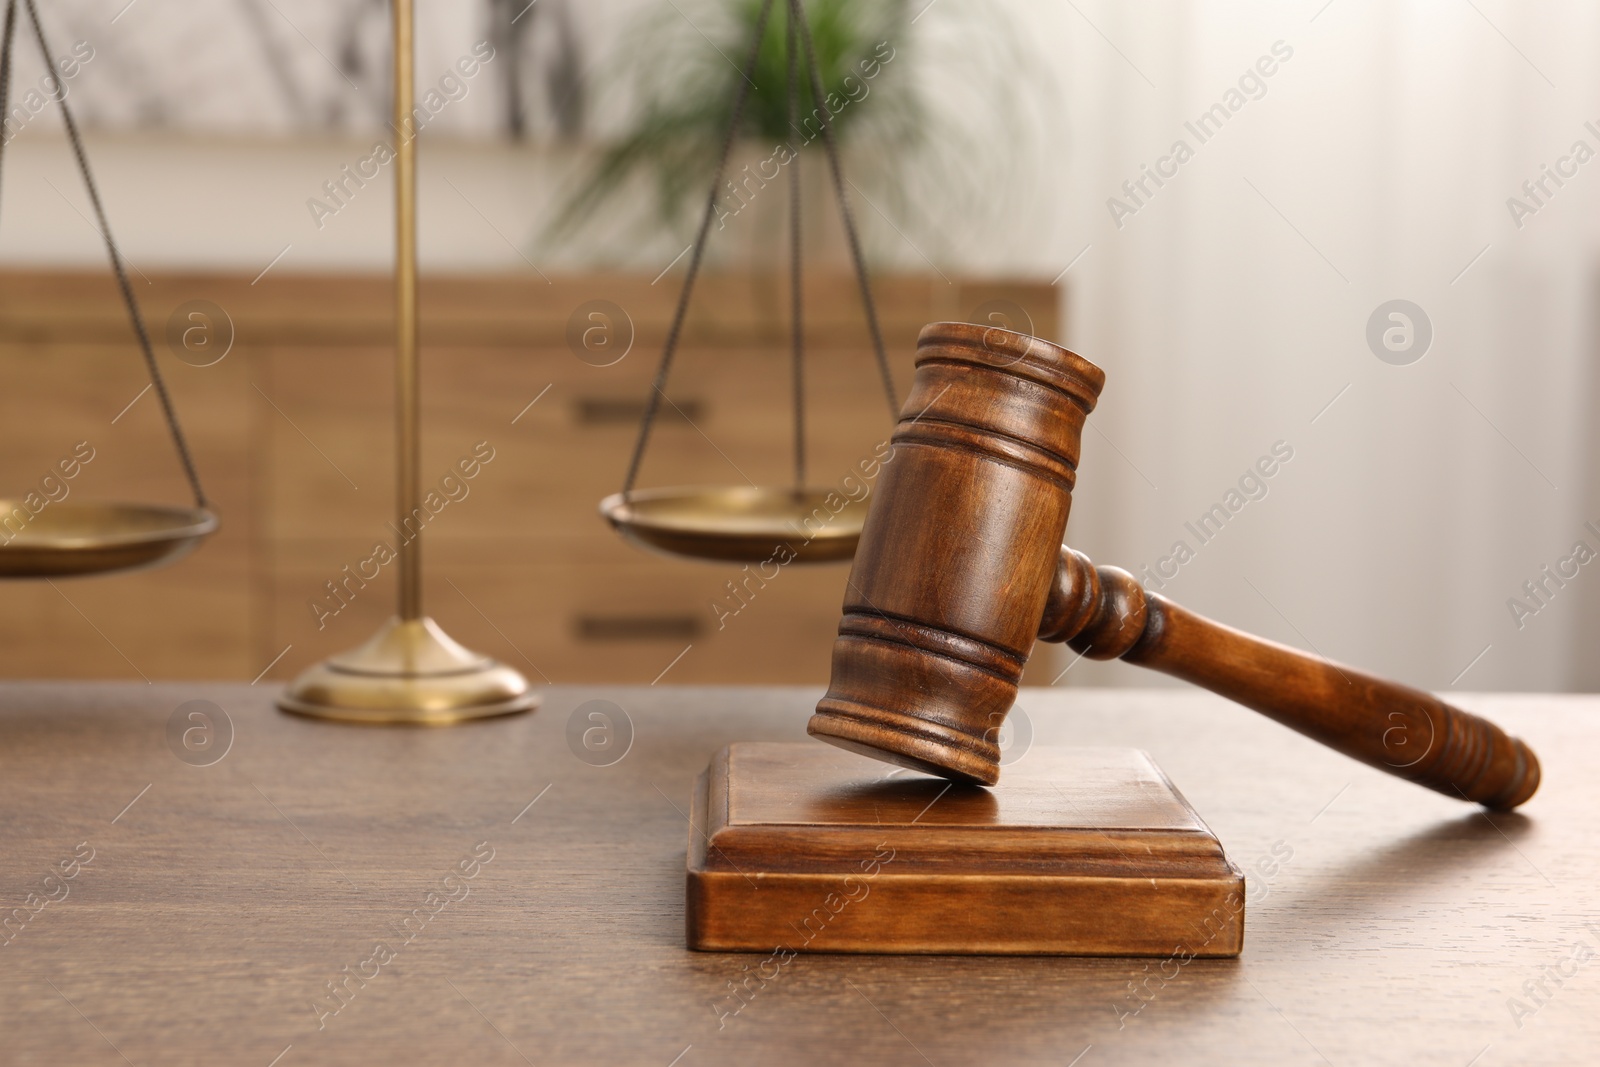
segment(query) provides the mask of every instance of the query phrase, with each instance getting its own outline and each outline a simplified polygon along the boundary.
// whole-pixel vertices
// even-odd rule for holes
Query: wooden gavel
[[[1529,799],[1540,782],[1540,766],[1531,749],[1490,723],[1427,694],[1216,623],[1143,589],[1126,570],[1096,566],[1063,543],[1084,427],[1104,383],[1104,372],[1075,353],[1037,338],[993,328],[949,322],[927,325],[919,336],[915,378],[875,490],[847,589],[828,690],[807,727],[812,736],[863,754],[957,780],[991,785],[999,781],[999,734],[1035,638],[1064,642],[1091,659],[1121,659],[1168,673],[1230,698],[1358,760],[1448,795],[1506,811]]]

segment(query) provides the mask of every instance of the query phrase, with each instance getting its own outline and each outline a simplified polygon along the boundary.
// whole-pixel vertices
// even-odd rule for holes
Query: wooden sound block
[[[889,768],[819,743],[744,742],[720,750],[696,785],[687,867],[687,938],[690,949],[715,951],[984,954],[1229,957],[1241,951],[1245,900],[1243,875],[1202,820],[1145,753],[1134,749],[1037,747],[1006,769],[1004,783],[992,790]]]

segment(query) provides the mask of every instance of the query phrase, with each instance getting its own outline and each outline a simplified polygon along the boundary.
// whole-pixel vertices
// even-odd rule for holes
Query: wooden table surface
[[[1452,694],[1459,706],[1490,716],[1529,741],[1544,761],[1545,785],[1520,815],[1490,815],[1359,766],[1222,700],[1192,691],[1022,691],[1036,744],[1125,744],[1148,750],[1215,830],[1250,882],[1245,947],[1239,960],[797,956],[732,1014],[728,988],[762,957],[691,953],[683,947],[684,860],[691,784],[714,750],[733,739],[800,739],[817,689],[551,688],[535,715],[437,730],[352,727],[298,720],[273,711],[270,691],[238,685],[10,684],[0,686],[0,907],[13,908],[0,951],[0,1062],[26,1064],[633,1064],[688,1067],[710,1063],[1054,1064],[1572,1064],[1600,1062],[1599,697]],[[610,767],[583,763],[567,744],[573,712],[596,698],[619,704],[634,724],[631,749]],[[233,724],[232,746],[210,767],[180,761],[168,736],[175,709],[190,700],[213,701]]]

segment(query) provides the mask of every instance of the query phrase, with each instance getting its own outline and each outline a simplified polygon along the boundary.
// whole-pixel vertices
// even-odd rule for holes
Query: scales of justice
[[[420,536],[398,545],[399,609],[368,642],[308,670],[278,697],[282,709],[310,717],[368,723],[441,724],[526,711],[538,706],[537,696],[520,673],[455,643],[422,609]],[[103,208],[70,107],[63,97],[58,103],[133,330],[194,499],[193,508],[70,500],[53,504],[25,523],[0,549],[0,578],[44,578],[112,573],[175,563],[218,528],[218,519],[209,506]],[[416,137],[413,117],[413,21],[411,0],[395,0],[394,11],[394,129],[400,132],[394,165],[396,178],[397,527],[405,530],[421,507],[416,208]],[[4,113],[17,25],[18,1],[9,0],[0,52],[0,113]],[[20,0],[46,65],[51,55],[34,0]],[[0,501],[6,515],[27,502]]]
[[[627,539],[656,551],[696,558],[758,562],[792,542],[798,564],[853,559],[827,691],[807,725],[814,742],[733,742],[716,754],[695,785],[686,866],[686,943],[700,950],[1017,954],[1237,956],[1243,945],[1245,877],[1191,806],[1147,755],[1137,750],[1035,747],[1000,780],[1000,734],[1035,640],[1063,642],[1089,658],[1122,659],[1196,683],[1369,765],[1456,798],[1507,811],[1533,796],[1540,763],[1523,742],[1429,694],[1212,622],[1144,589],[1125,570],[1097,566],[1063,543],[1085,427],[1106,380],[1092,362],[1051,342],[990,324],[932,323],[919,334],[914,380],[900,405],[880,333],[802,0],[785,0],[790,126],[808,82],[895,430],[866,512],[854,504],[820,528],[806,527],[824,495],[806,487],[798,165],[790,168],[795,480],[791,488],[634,488],[706,245],[719,190],[775,1],[764,0],[736,87],[728,132],[622,491],[601,501],[601,514]],[[539,701],[519,673],[454,643],[422,610],[417,539],[399,548],[399,613],[364,645],[311,668],[279,695],[282,710],[316,718],[370,723],[441,724],[528,711]],[[176,561],[216,528],[105,218],[71,114],[59,101],[137,340],[194,497],[193,508],[69,501],[47,508],[0,548],[0,578],[105,574]],[[397,500],[401,528],[419,503],[415,137],[403,137],[396,154]],[[412,104],[412,0],[394,0],[395,130],[408,130]],[[0,60],[2,113],[19,0],[9,0]],[[42,54],[51,56],[32,0],[20,0]]]
[[[538,697],[520,672],[457,644],[421,607],[421,536],[402,541],[397,550],[398,610],[365,644],[311,667],[284,690],[277,701],[284,711],[315,718],[378,724],[442,724],[517,713],[538,707]],[[46,508],[0,547],[0,578],[44,578],[112,573],[175,563],[217,529],[219,519],[211,510],[105,214],[72,111],[64,98],[57,100],[134,333],[194,500],[193,507],[69,500]],[[704,249],[707,225],[702,227],[623,492],[604,504],[611,523],[642,545],[700,558],[731,559],[770,549],[775,536],[786,536],[821,503],[826,493],[804,489],[803,428],[800,423],[801,339],[795,332],[797,486],[794,490],[732,487],[632,491]],[[420,509],[420,363],[418,346],[416,132],[414,124],[413,0],[393,0],[393,129],[400,131],[394,160],[396,203],[396,526],[404,531]],[[850,558],[862,516],[846,512],[811,539],[800,554],[808,562]],[[4,30],[0,104],[4,103],[20,1],[10,0]],[[893,389],[864,271],[858,270],[892,412]],[[20,0],[42,54],[51,56],[33,0]],[[794,279],[795,311],[799,313],[798,243]],[[837,152],[829,131],[829,156],[837,176]],[[850,227],[852,249],[860,269],[860,248]],[[6,514],[24,502],[0,501]]]

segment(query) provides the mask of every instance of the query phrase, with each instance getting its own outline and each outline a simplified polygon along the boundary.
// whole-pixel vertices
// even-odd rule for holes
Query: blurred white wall
[[[1090,423],[1069,539],[1102,563],[1156,568],[1181,540],[1194,552],[1160,591],[1225,622],[1431,688],[1593,689],[1600,681],[1600,565],[1579,567],[1562,585],[1543,577],[1583,541],[1600,554],[1594,411],[1595,210],[1600,189],[1600,11],[1578,3],[1517,5],[1501,0],[1114,3],[1110,0],[1012,0],[999,6],[1037,51],[1028,138],[996,137],[1006,175],[987,211],[955,201],[897,229],[857,204],[880,266],[927,269],[926,256],[950,272],[1064,276],[1071,345],[1108,370],[1106,395]],[[122,248],[138,267],[211,266],[257,271],[288,247],[275,269],[382,268],[390,256],[389,190],[375,185],[318,229],[304,202],[371,139],[296,141],[95,134],[90,147]],[[536,252],[533,239],[581,152],[440,139],[423,142],[422,252],[426,268],[458,270],[582,267],[585,249]],[[44,115],[6,148],[0,262],[93,263],[102,255],[58,130]],[[1421,306],[1434,335],[1425,356],[1405,366],[1381,361],[1366,341],[1369,316],[1395,298]],[[1294,452],[1206,544],[1188,528],[1281,441]],[[1129,667],[1077,662],[1060,684],[1149,684],[1152,678]],[[1123,191],[1183,140],[1193,153],[1163,185]],[[931,5],[910,41],[935,53],[952,25]],[[670,240],[638,241],[632,266],[660,268],[677,252]],[[1186,127],[1215,104],[1240,103],[1205,141]],[[1549,165],[1574,172],[1534,195],[1522,189]],[[1571,154],[1578,140],[1598,155],[1579,167]],[[1265,56],[1273,74],[1239,82]],[[1537,209],[1514,220],[1508,197]],[[962,106],[958,86],[941,85],[951,107]],[[1514,618],[1512,597],[1539,611]],[[1542,604],[1523,585],[1543,579]]]
[[[1198,550],[1162,592],[1235,625],[1435,689],[1593,687],[1597,680],[1592,614],[1600,599],[1600,567],[1579,566],[1563,587],[1546,581],[1546,607],[1518,621],[1508,604],[1547,565],[1557,566],[1580,539],[1600,552],[1600,503],[1593,492],[1595,225],[1600,159],[1581,166],[1516,225],[1506,201],[1582,142],[1600,152],[1600,90],[1592,57],[1600,27],[1591,5],[1316,0],[1292,4],[1039,5],[1040,33],[1062,43],[1068,110],[1062,262],[1090,246],[1070,273],[1073,344],[1108,369],[1108,389],[1088,435],[1070,538],[1098,559],[1138,569],[1166,557],[1180,539]],[[1415,302],[1432,322],[1433,344],[1419,361],[1399,367],[1377,359],[1364,337],[1369,315],[1392,298]],[[1261,500],[1248,503],[1204,546],[1187,528],[1280,440],[1295,449]],[[1205,144],[1186,129],[1280,41],[1293,52]],[[1181,137],[1196,154],[1118,228],[1105,203]],[[1084,680],[1128,682],[1129,670],[1085,664]]]

